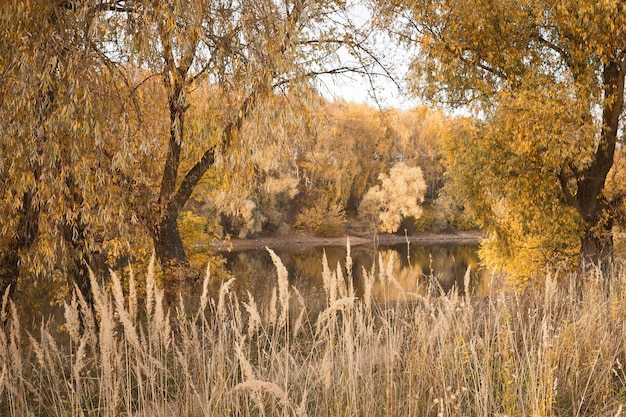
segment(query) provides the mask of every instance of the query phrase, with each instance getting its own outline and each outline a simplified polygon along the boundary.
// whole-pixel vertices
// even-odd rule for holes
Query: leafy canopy
[[[408,4],[397,1],[380,3],[381,21],[388,25],[391,20],[405,23],[397,34],[402,41],[419,47],[412,66],[411,86],[417,94],[433,102],[466,109],[478,116],[465,128],[460,128],[457,137],[448,141],[444,151],[453,188],[491,236],[482,248],[485,259],[491,266],[503,266],[514,275],[526,276],[539,265],[562,256],[571,260],[576,252],[584,262],[602,262],[613,247],[609,233],[622,205],[624,188],[607,195],[605,188],[614,161],[616,145],[623,140],[624,78],[626,71],[626,3],[619,0],[585,1],[527,0],[484,1],[418,0]]]

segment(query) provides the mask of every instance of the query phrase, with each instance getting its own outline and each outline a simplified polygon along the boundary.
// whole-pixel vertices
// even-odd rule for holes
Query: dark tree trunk
[[[170,304],[176,301],[177,294],[182,284],[197,276],[196,271],[193,271],[188,261],[178,227],[177,220],[180,210],[176,207],[171,207],[166,210],[166,214],[160,218],[151,233],[156,257],[160,264],[164,273],[163,280],[163,289],[165,293],[165,300]]]
[[[613,165],[618,134],[620,117],[624,107],[624,62],[612,61],[604,65],[602,76],[604,96],[602,106],[602,126],[596,151],[592,163],[583,170],[579,170],[574,167],[570,167],[563,170],[560,175],[561,187],[569,204],[575,208],[586,223],[586,231],[581,240],[580,255],[581,267],[586,268],[609,265],[613,249],[613,242],[611,234],[613,223],[608,209],[611,203],[602,195],[608,174]],[[569,190],[569,182],[574,179],[576,183],[576,193],[572,194]]]
[[[0,295],[4,295],[5,291],[10,287],[10,294],[14,294],[19,276],[19,251],[15,243],[15,240],[13,240],[0,258]]]
[[[177,227],[176,218],[168,216],[164,219],[159,228],[158,235],[155,240],[155,249],[157,258],[166,264],[187,265],[187,260],[181,238]]]
[[[165,83],[168,90],[168,96],[170,119],[170,127],[167,158],[165,163],[161,185],[158,206],[160,210],[153,234],[155,252],[164,272],[164,290],[167,302],[173,302],[181,283],[188,274],[189,265],[178,229],[177,220],[179,214],[186,201],[179,197],[177,191],[177,183],[183,139],[185,118],[185,113],[188,107],[185,96],[184,81],[182,77],[165,77]],[[178,71],[174,67],[171,71]]]
[[[20,272],[19,262],[21,253],[30,249],[35,241],[39,233],[39,210],[33,205],[33,194],[29,192],[24,194],[22,208],[19,212],[19,219],[17,229],[17,233],[11,240],[6,250],[0,258],[0,296],[4,294],[5,290],[10,286],[11,294],[16,290]]]
[[[174,302],[182,284],[193,276],[188,260],[186,256],[177,225],[176,216],[165,216],[159,227],[158,234],[154,240],[155,252],[164,272],[163,286],[166,301],[170,304]]]
[[[600,135],[600,139],[594,160],[578,183],[578,196],[579,210],[587,224],[588,229],[581,243],[580,257],[582,265],[605,265],[610,262],[613,250],[613,242],[611,234],[613,222],[610,217],[605,222],[601,220],[606,213],[609,203],[602,194],[608,174],[613,165],[619,127],[619,120],[623,110],[624,102],[624,62],[613,61],[605,64],[603,71],[603,78],[604,100],[602,110],[602,127]]]
[[[601,270],[606,271],[612,260],[613,246],[613,241],[612,234],[608,232],[598,235],[597,233],[589,232],[581,239],[580,259],[581,267],[583,271],[599,267]]]

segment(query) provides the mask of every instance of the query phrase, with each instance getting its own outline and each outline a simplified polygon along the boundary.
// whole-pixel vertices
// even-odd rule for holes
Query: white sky
[[[379,77],[374,81],[374,92],[369,80],[362,76],[358,75],[342,75],[324,79],[324,85],[320,87],[322,94],[330,100],[337,99],[343,99],[350,102],[361,103],[366,103],[375,107],[379,105],[384,108],[391,107],[406,110],[418,106],[419,104],[417,99],[399,91],[398,87],[390,80]]]
[[[344,74],[346,75],[325,76],[320,78],[320,92],[330,100],[339,98],[358,103],[366,103],[373,106],[390,107],[402,109],[409,109],[418,106],[418,101],[415,97],[411,97],[406,93],[406,86],[402,87],[405,91],[401,91],[394,82],[382,75],[374,76],[369,79],[363,75],[355,74]],[[381,35],[376,37],[376,42],[374,46],[376,55],[381,59],[387,70],[391,72],[398,83],[402,84],[407,73],[411,56],[410,52],[400,47],[386,37]],[[354,0],[349,9],[350,20],[356,25],[365,25],[370,18],[370,11],[362,5],[361,0]],[[339,60],[341,64],[356,63],[356,59],[349,54],[347,50],[342,47],[339,51]],[[382,74],[382,69],[376,67],[374,71]]]

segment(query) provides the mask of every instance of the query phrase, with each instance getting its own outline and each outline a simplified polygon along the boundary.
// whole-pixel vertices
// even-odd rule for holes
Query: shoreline
[[[293,233],[285,235],[266,237],[224,240],[212,243],[212,248],[218,252],[233,252],[268,248],[275,249],[291,248],[295,250],[302,250],[314,247],[325,246],[345,246],[349,238],[350,246],[356,246],[372,244],[395,244],[409,242],[416,242],[429,244],[448,243],[479,243],[483,237],[482,232],[463,231],[454,233],[437,233],[427,232],[409,236],[390,234],[385,234],[374,236],[361,236],[349,235],[338,237],[326,238],[309,235],[305,233]]]

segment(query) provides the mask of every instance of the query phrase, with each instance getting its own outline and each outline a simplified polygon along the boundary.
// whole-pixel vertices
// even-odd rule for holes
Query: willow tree
[[[408,44],[418,46],[412,69],[412,85],[416,93],[432,101],[473,110],[479,117],[476,124],[446,150],[459,191],[490,234],[489,246],[498,248],[505,263],[532,259],[540,263],[553,256],[577,251],[584,264],[603,262],[610,256],[612,246],[611,229],[619,211],[623,209],[623,191],[607,193],[606,186],[614,161],[616,148],[623,138],[624,98],[624,79],[626,72],[626,3],[621,0],[583,1],[525,0],[485,1],[417,0],[408,4],[397,1],[380,3],[385,16],[397,18],[406,23],[397,34]]]
[[[117,192],[111,181],[111,162],[105,155],[106,151],[114,153],[123,145],[123,129],[118,122],[119,98],[108,58],[99,51],[102,46],[101,31],[97,17],[110,6],[99,1],[86,1],[81,3],[27,0],[2,2],[0,18],[0,135],[0,275],[4,285],[16,284],[20,278],[72,277],[88,296],[88,264],[95,266],[103,259],[102,243],[106,234],[113,235],[124,220],[119,214]]]
[[[324,62],[341,45],[360,47],[354,35],[347,36],[350,26],[340,28],[333,19],[340,16],[345,4],[340,1],[307,2],[302,0],[277,1],[273,0],[208,1],[204,0],[170,0],[160,2],[138,1],[125,3],[122,12],[114,15],[126,23],[118,26],[122,35],[111,46],[118,64],[126,67],[128,72],[141,67],[145,80],[160,79],[167,122],[166,131],[156,138],[164,152],[156,150],[153,162],[160,167],[159,178],[142,178],[132,165],[120,169],[118,175],[126,187],[128,200],[144,202],[137,205],[137,217],[152,237],[157,257],[170,275],[189,266],[176,221],[206,172],[216,165],[245,158],[253,148],[242,134],[242,127],[252,116],[259,117],[266,108],[262,105],[280,90],[295,93],[297,84],[308,84],[317,74],[343,72],[351,68],[326,68]],[[221,95],[219,109],[200,117],[210,120],[211,129],[206,129],[203,135],[196,135],[197,129],[189,129],[190,93],[201,84]],[[136,84],[137,91],[153,84],[140,78]]]

